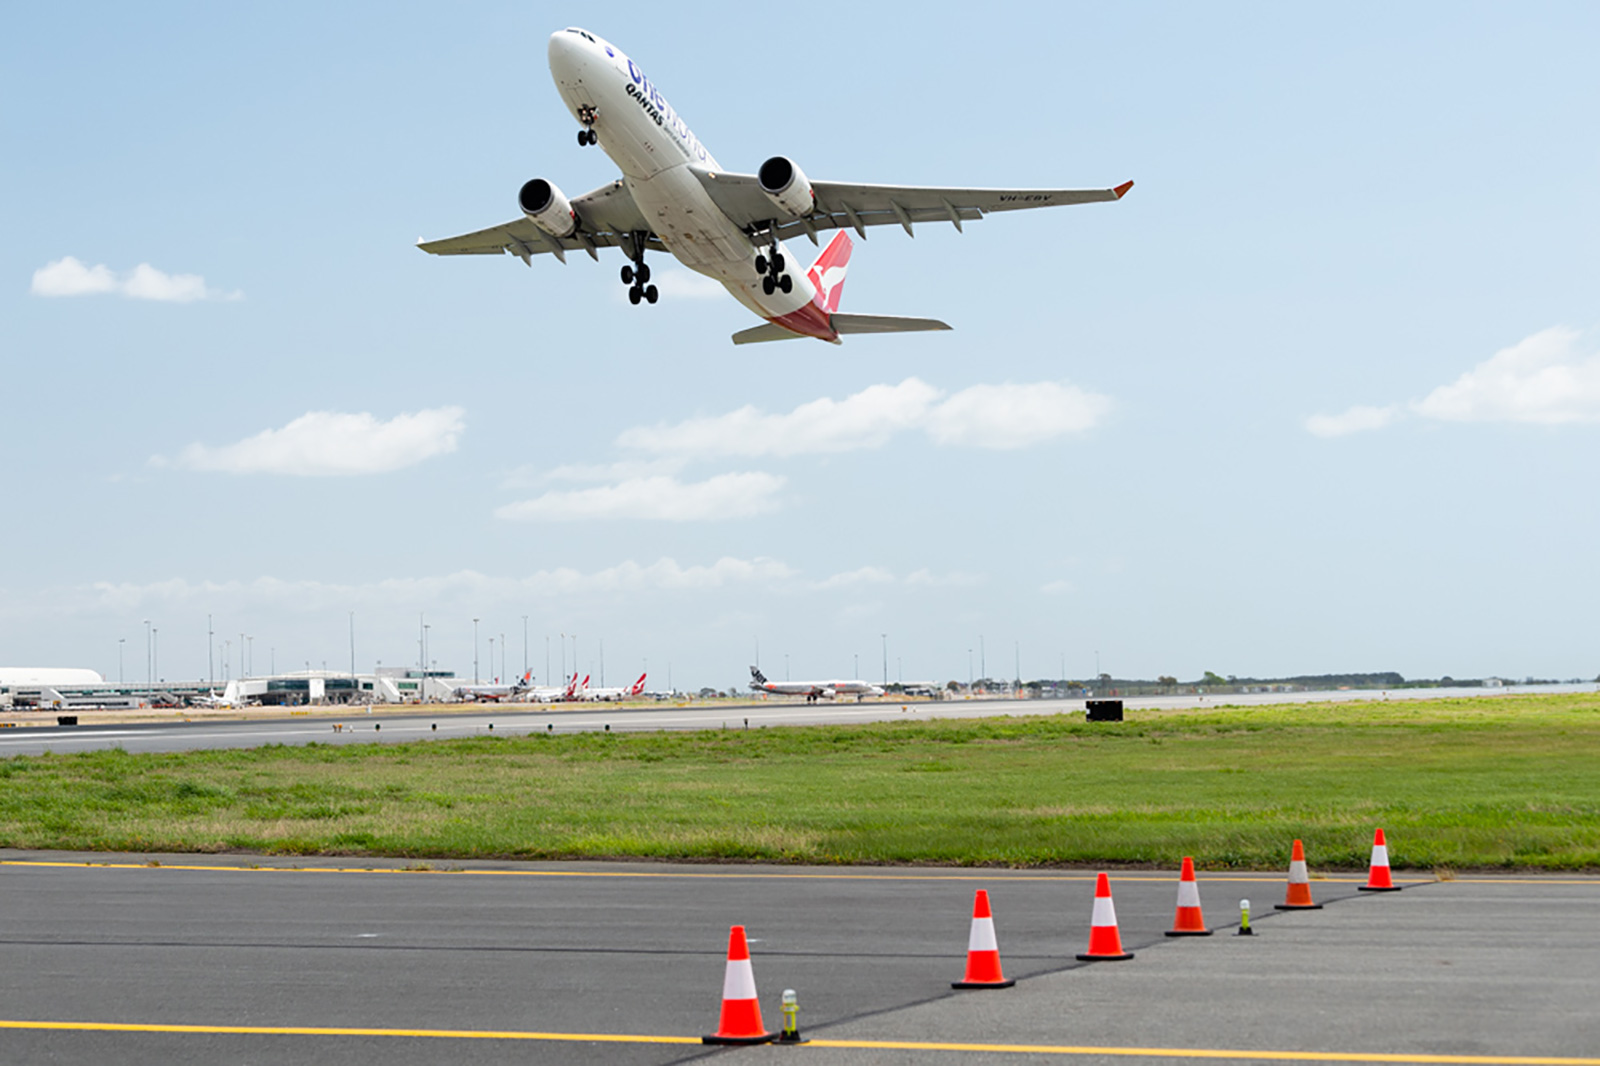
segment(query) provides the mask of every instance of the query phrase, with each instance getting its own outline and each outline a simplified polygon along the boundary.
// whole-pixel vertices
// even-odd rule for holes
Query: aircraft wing
[[[919,222],[950,222],[960,229],[962,222],[976,220],[991,212],[1119,200],[1133,187],[1131,181],[1109,189],[1014,190],[872,185],[812,181],[816,212],[807,218],[782,222],[777,227],[780,239],[824,229],[851,227],[864,239],[866,226],[897,224],[914,236],[913,225]],[[777,208],[761,189],[757,176],[695,169],[695,173],[717,206],[742,228],[761,226],[772,220]]]
[[[597,259],[596,248],[621,245],[627,234],[638,232],[650,233],[646,247],[665,251],[665,246],[655,237],[623,182],[619,180],[573,199],[571,203],[578,218],[579,228],[569,237],[557,238],[545,232],[526,217],[463,235],[418,243],[420,250],[438,255],[514,254],[530,265],[532,255],[550,252],[564,262],[567,250],[583,250]]]

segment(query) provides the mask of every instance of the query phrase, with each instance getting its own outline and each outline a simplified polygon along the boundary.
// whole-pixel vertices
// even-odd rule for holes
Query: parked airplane
[[[613,687],[589,689],[586,683],[584,687],[579,693],[579,698],[590,701],[619,701],[624,699],[638,697],[644,692],[646,674],[641,674],[633,685],[625,687]]]
[[[752,681],[750,685],[751,690],[784,695],[804,695],[809,703],[821,699],[834,699],[843,695],[854,695],[858,701],[867,696],[881,696],[885,693],[882,688],[860,680],[830,680],[826,681],[770,682],[756,666],[750,666]]]
[[[531,669],[513,684],[483,684],[458,686],[453,691],[454,697],[459,700],[474,700],[480,702],[498,702],[503,700],[520,698],[530,690]]]
[[[912,237],[917,222],[951,222],[957,229],[992,212],[1121,199],[1134,183],[1088,190],[1007,190],[874,185],[810,181],[798,165],[784,155],[769,158],[754,175],[724,172],[638,65],[614,46],[584,30],[572,27],[550,36],[548,62],[561,99],[580,124],[579,145],[599,145],[624,174],[621,179],[570,200],[549,180],[537,177],[522,186],[518,199],[523,218],[457,237],[418,242],[422,251],[442,255],[513,253],[531,267],[533,255],[549,252],[565,263],[567,251],[582,250],[598,261],[598,247],[620,247],[631,262],[620,270],[632,304],[655,303],[659,295],[644,257],[647,250],[669,251],[683,266],[721,282],[737,300],[767,323],[733,334],[734,344],[807,337],[839,343],[841,335],[950,329],[937,319],[838,313],[839,287],[850,252],[849,237],[841,233],[806,273],[793,274],[784,240],[804,234],[817,244],[819,230],[852,228],[865,240],[867,226],[898,224]]]
[[[565,685],[553,687],[532,687],[523,694],[533,702],[548,703],[567,701],[575,699],[578,685],[578,676],[576,671]]]

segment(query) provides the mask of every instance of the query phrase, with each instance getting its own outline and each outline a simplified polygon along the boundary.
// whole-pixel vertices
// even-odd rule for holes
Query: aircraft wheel
[[[651,276],[651,271],[647,264],[640,262],[637,271],[638,281],[642,284],[649,283]]]
[[[782,273],[785,268],[785,261],[782,254],[775,254],[772,259],[772,270],[777,273]]]
[[[791,292],[793,287],[793,282],[790,275],[784,274],[779,280],[778,284],[783,293],[787,294]]]
[[[577,138],[579,146],[582,147],[587,145],[588,130],[580,130],[577,134]]]
[[[755,271],[759,274],[766,274],[768,266],[766,256],[758,254],[754,262]]]
[[[762,278],[762,287],[764,294],[771,296],[775,291],[776,286],[772,277],[769,275]]]
[[[631,265],[624,265],[621,269],[620,275],[623,283],[631,285],[635,279],[634,271]]]
[[[652,284],[645,288],[644,293],[644,297],[649,304],[655,304],[658,299],[658,292],[657,287]]]
[[[588,143],[590,146],[594,146],[598,144],[598,136],[597,132],[591,128],[588,132]]]
[[[629,288],[628,294],[630,303],[634,305],[638,305],[643,295],[641,289],[637,284]]]

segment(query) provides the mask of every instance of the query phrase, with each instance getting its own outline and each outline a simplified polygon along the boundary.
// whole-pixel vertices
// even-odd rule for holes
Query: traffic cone
[[[762,1022],[744,926],[731,926],[719,1025],[716,1034],[702,1036],[703,1044],[719,1044],[749,1045],[772,1042],[779,1034],[765,1030]]]
[[[1400,891],[1402,886],[1395,885],[1392,880],[1384,832],[1383,828],[1377,828],[1371,855],[1368,883],[1359,887],[1359,891],[1379,892]]]
[[[1165,934],[1170,937],[1189,936],[1211,936],[1213,931],[1205,927],[1192,858],[1185,855],[1182,862],[1174,927]]]
[[[1108,877],[1104,872],[1098,874],[1092,918],[1090,939],[1088,952],[1076,956],[1080,961],[1107,961],[1132,959],[1133,953],[1124,952],[1121,942]]]
[[[1277,910],[1321,909],[1322,905],[1314,902],[1311,895],[1302,842],[1297,838],[1293,843],[1285,903],[1275,905]]]
[[[992,915],[986,890],[976,890],[965,976],[962,981],[952,983],[953,989],[975,989],[1012,987],[1016,980],[1004,978],[1002,970]]]

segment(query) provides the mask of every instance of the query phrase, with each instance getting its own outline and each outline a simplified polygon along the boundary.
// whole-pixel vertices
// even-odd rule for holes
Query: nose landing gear
[[[585,105],[578,108],[578,117],[584,128],[578,132],[577,137],[579,146],[594,145],[598,144],[598,138],[593,126],[598,116],[598,110],[591,106]]]

